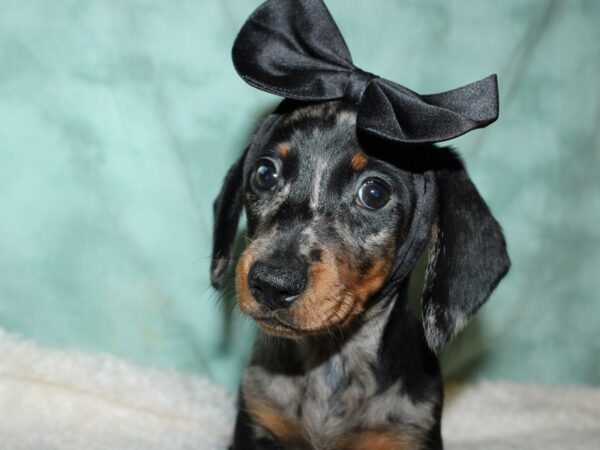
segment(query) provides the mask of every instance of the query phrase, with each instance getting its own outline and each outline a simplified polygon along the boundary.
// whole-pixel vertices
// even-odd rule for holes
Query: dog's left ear
[[[213,204],[214,219],[212,260],[210,269],[211,283],[213,287],[220,290],[224,287],[231,268],[239,220],[243,206],[243,199],[242,195],[244,162],[249,149],[245,149],[238,161],[229,169],[220,192]]]
[[[509,269],[510,263],[502,230],[469,177],[463,164],[455,154],[448,149],[444,149],[444,163],[434,172],[438,191],[438,216],[432,230],[432,242],[426,274],[422,303],[423,320],[427,342],[431,349],[437,352],[454,336],[464,328],[470,318],[488,298],[496,286]]]

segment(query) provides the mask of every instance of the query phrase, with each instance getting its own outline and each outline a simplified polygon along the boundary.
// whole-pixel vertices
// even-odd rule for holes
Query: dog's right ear
[[[247,147],[236,163],[229,169],[220,192],[213,204],[214,219],[212,260],[210,269],[211,283],[213,287],[219,290],[223,288],[231,269],[239,220],[243,206],[243,176],[244,162],[248,151]]]

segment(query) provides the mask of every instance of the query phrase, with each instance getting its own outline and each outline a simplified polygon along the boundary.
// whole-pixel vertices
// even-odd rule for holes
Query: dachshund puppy
[[[502,231],[452,150],[431,145],[390,144],[357,135],[355,106],[339,100],[309,104],[286,101],[261,125],[248,148],[230,170],[215,204],[214,250],[210,277],[215,288],[222,288],[230,275],[239,217],[243,208],[246,214],[248,243],[234,270],[239,308],[257,322],[261,330],[243,379],[232,449],[358,450],[441,449],[442,380],[436,353],[466,324],[508,270],[509,263]],[[429,244],[429,257],[422,302],[422,319],[407,308],[407,286],[411,269]]]

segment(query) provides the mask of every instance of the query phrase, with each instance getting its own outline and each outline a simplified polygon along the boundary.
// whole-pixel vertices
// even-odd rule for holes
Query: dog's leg
[[[238,413],[234,434],[233,443],[229,450],[284,450],[284,447],[273,439],[264,437],[260,438],[257,437],[254,428],[255,427],[248,416],[249,415],[243,410]]]
[[[240,406],[236,422],[234,433],[233,442],[229,450],[284,450],[283,446],[272,438],[268,437],[258,437],[256,431],[257,426],[254,423],[244,407],[244,402],[240,398]]]
[[[439,421],[435,427],[429,435],[424,450],[443,450],[443,443],[441,435],[440,425]]]

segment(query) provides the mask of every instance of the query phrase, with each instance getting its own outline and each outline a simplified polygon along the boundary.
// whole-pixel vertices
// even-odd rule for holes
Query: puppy
[[[261,330],[242,380],[237,421],[232,447],[236,450],[248,449],[344,450],[441,449],[442,380],[436,354],[450,338],[462,329],[508,270],[509,263],[502,231],[472,183],[458,157],[449,149],[426,145],[391,144],[357,135],[355,106],[338,100],[311,104],[286,101],[261,126],[239,160],[231,168],[214,206],[215,220],[211,283],[221,290],[231,272],[238,221],[243,208],[246,214],[248,244],[235,266],[235,282],[239,308],[257,322]],[[423,294],[421,320],[407,306],[407,289],[410,272],[429,243],[430,250]]]

